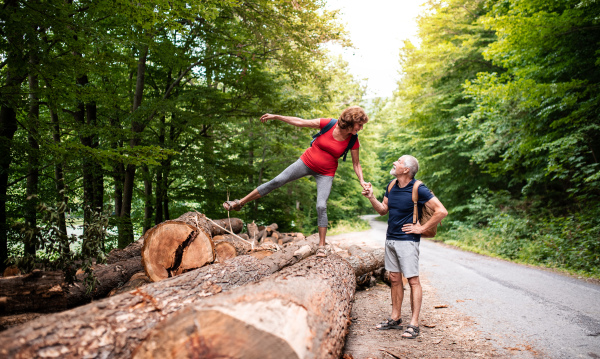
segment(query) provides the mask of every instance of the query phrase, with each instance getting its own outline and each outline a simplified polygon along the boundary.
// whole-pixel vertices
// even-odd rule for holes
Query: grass
[[[327,235],[335,235],[354,232],[359,232],[371,229],[371,227],[367,221],[360,218],[356,218],[352,220],[341,220],[334,224],[332,226],[328,231]]]

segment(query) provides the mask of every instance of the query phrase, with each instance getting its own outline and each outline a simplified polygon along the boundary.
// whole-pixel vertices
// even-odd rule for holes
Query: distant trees
[[[267,128],[255,122],[264,111],[311,116],[334,116],[345,104],[360,101],[363,91],[338,62],[334,65],[322,49],[322,44],[333,40],[346,44],[343,28],[336,21],[336,13],[323,9],[319,1],[214,0],[192,3],[184,1],[125,2],[101,1],[6,2],[0,9],[1,32],[0,41],[0,144],[1,148],[0,195],[0,268],[8,257],[26,254],[35,259],[36,249],[45,248],[40,230],[51,226],[64,235],[62,250],[66,256],[68,213],[84,217],[82,252],[87,258],[116,245],[123,247],[134,240],[134,233],[195,207],[208,215],[223,214],[220,205],[230,193],[237,196],[265,180],[277,167],[273,156],[296,157],[308,138],[308,133],[276,125]],[[94,237],[98,232],[90,229],[95,219],[108,217],[117,229],[117,241]],[[278,208],[285,212],[308,206],[313,197],[295,193],[298,202],[290,201]],[[273,216],[255,207],[241,213],[259,221]],[[300,215],[288,214],[280,224],[287,227]],[[301,185],[293,191],[306,190]],[[49,210],[53,216],[41,215]]]
[[[600,33],[597,21],[600,5],[594,2],[519,0],[498,1],[488,0],[429,1],[426,11],[419,21],[420,44],[415,46],[407,42],[401,52],[402,76],[396,96],[379,106],[376,119],[393,118],[397,130],[385,135],[379,153],[386,167],[401,153],[412,153],[421,160],[422,170],[420,176],[436,193],[453,213],[450,218],[465,238],[466,228],[487,228],[495,237],[489,237],[485,248],[505,256],[598,273],[600,248],[597,239],[600,234],[599,207],[600,191],[598,153],[600,149],[600,94],[598,85],[600,78]],[[453,239],[462,239],[458,231]]]

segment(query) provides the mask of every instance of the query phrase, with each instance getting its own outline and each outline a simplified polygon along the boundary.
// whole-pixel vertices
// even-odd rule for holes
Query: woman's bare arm
[[[355,172],[358,178],[363,189],[366,189],[366,184],[363,177],[362,168],[360,164],[359,155],[359,148],[355,149],[351,149],[351,154],[353,166]]]
[[[272,114],[264,114],[259,120],[264,123],[270,120],[279,120],[286,123],[293,125],[297,127],[304,127],[320,129],[320,119],[307,120],[296,117],[288,116],[284,116]]]

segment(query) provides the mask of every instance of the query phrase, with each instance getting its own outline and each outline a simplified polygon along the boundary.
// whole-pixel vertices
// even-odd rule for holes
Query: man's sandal
[[[407,339],[414,339],[419,335],[420,331],[419,327],[417,326],[411,325],[409,324],[404,332],[402,336],[402,338]],[[411,336],[404,336],[404,334],[408,334]]]
[[[402,328],[401,324],[402,320],[401,318],[397,320],[392,320],[394,319],[390,318],[385,321],[381,323],[376,326],[376,329],[381,330],[385,330],[396,329],[401,330]]]
[[[319,246],[316,252],[316,257],[327,257],[327,251],[325,247],[323,246]]]
[[[237,198],[236,200],[232,201],[227,201],[223,203],[223,207],[228,211],[234,210],[236,211],[240,211],[243,206]]]

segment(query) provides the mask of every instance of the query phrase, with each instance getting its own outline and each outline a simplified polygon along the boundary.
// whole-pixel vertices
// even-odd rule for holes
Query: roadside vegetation
[[[438,196],[450,212],[441,229],[438,238],[461,247],[525,263],[559,268],[595,277],[600,275],[600,135],[600,35],[596,14],[600,13],[600,4],[595,2],[522,0],[492,1],[427,1],[427,10],[419,21],[419,44],[406,43],[401,51],[402,77],[394,97],[376,103],[375,123],[387,119],[389,132],[381,129],[378,153],[382,162],[382,171],[388,171],[392,162],[405,152],[418,157],[422,169],[418,175]],[[378,187],[381,196],[386,183],[380,182]]]

